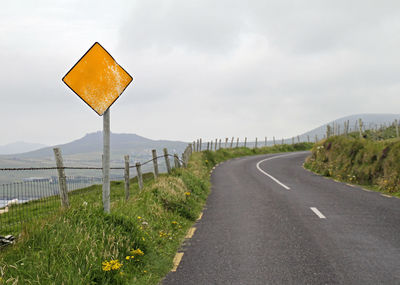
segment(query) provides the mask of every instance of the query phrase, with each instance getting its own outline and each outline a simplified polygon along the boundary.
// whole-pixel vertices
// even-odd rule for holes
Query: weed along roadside
[[[360,138],[356,136],[335,136],[319,142],[312,148],[312,154],[307,160],[304,166],[308,169],[322,175],[341,181],[365,186],[371,189],[396,196],[400,196],[400,168],[399,164],[400,152],[400,140],[389,138],[391,139],[376,140],[368,135],[364,138]]]
[[[174,256],[179,249],[187,233],[201,213],[210,190],[210,169],[218,163],[225,160],[240,156],[311,149],[312,143],[301,143],[292,145],[279,145],[261,148],[236,148],[213,151],[193,152],[186,167],[173,167],[170,174],[159,174],[155,180],[153,173],[142,173],[143,187],[139,189],[136,177],[128,182],[120,181],[111,183],[111,196],[110,213],[104,213],[102,206],[102,192],[101,185],[95,185],[69,193],[69,208],[61,208],[44,217],[26,223],[16,243],[0,251],[0,284],[27,284],[36,282],[40,284],[157,284],[172,269]],[[129,185],[129,198],[126,194],[125,185]]]

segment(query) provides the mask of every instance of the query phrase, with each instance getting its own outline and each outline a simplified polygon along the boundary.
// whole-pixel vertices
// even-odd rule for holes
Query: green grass
[[[396,195],[400,195],[400,140],[391,138],[385,140],[363,139],[341,136],[337,136],[321,141],[313,147],[311,157],[309,157],[304,166],[309,169],[322,175],[341,181],[364,186],[375,191],[380,191],[389,194]]]
[[[216,164],[224,160],[240,156],[310,149],[312,144],[303,143],[292,145],[286,145],[256,149],[223,149],[213,152],[194,153],[186,169],[174,169],[172,175],[162,175],[155,182],[150,174],[146,175],[143,190],[139,191],[137,183],[131,183],[130,189],[131,195],[129,200],[125,201],[124,185],[123,181],[111,183],[111,214],[105,214],[102,209],[102,199],[101,186],[97,185],[75,191],[69,195],[71,207],[65,211],[56,206],[41,218],[25,224],[16,244],[0,251],[0,284],[157,284],[172,269],[172,260],[182,243],[186,233],[196,220],[203,208],[210,190],[209,170]],[[117,260],[121,266],[116,266],[115,270],[105,271],[104,263]],[[143,255],[131,252],[138,249],[142,251]],[[24,207],[34,207],[33,203]]]
[[[112,182],[111,187],[111,214],[104,214],[102,210],[102,199],[101,186],[97,185],[70,193],[71,208],[64,211],[55,206],[53,213],[25,225],[16,245],[4,249],[0,254],[0,284],[136,284],[157,284],[172,266],[172,260],[186,233],[201,212],[209,191],[208,170],[200,153],[193,156],[188,168],[174,170],[172,175],[163,175],[156,181],[147,177],[144,189],[140,192],[136,183],[131,183],[131,198],[125,202],[124,182]],[[111,260],[117,260],[124,265],[118,270],[104,271],[102,263]],[[139,248],[144,252],[143,256],[133,255],[129,252]],[[126,256],[136,256],[132,259],[127,260]],[[34,207],[33,203],[25,206],[29,208]]]

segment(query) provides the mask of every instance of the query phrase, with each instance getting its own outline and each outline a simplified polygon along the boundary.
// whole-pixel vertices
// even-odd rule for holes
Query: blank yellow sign
[[[96,42],[62,79],[65,84],[73,91],[97,113],[101,116],[117,99],[131,82],[132,78],[112,57],[100,44]]]

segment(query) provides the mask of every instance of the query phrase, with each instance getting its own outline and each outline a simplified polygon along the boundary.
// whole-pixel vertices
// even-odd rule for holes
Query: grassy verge
[[[193,154],[188,168],[175,170],[171,176],[163,175],[156,181],[147,179],[143,190],[139,191],[136,183],[131,186],[131,198],[126,202],[124,198],[124,182],[114,182],[111,186],[111,214],[104,214],[102,210],[101,186],[92,186],[70,196],[71,206],[67,211],[58,211],[53,215],[26,225],[16,245],[3,250],[0,254],[0,284],[138,284],[156,284],[171,268],[172,260],[186,233],[198,216],[202,209],[209,191],[208,172],[201,154]]]
[[[370,189],[383,192],[389,194],[400,196],[400,166],[399,162],[400,156],[400,141],[396,139],[391,139],[380,141],[369,140],[350,137],[336,136],[320,142],[313,147],[311,156],[304,165],[308,169],[322,175],[333,178],[340,181],[366,186]]]
[[[213,152],[193,153],[187,169],[174,169],[172,175],[164,175],[155,181],[149,177],[145,181],[145,188],[140,191],[135,183],[131,185],[131,198],[125,202],[123,182],[114,182],[111,186],[111,214],[104,214],[102,210],[101,186],[94,186],[74,192],[70,197],[71,207],[65,211],[57,210],[52,214],[24,226],[16,244],[0,251],[0,284],[156,284],[171,270],[173,258],[183,241],[186,233],[193,224],[201,212],[209,193],[209,170],[217,163],[235,157],[267,153],[272,153],[310,149],[312,144],[302,143],[303,144],[287,145],[256,149],[239,148],[235,149],[223,149]]]

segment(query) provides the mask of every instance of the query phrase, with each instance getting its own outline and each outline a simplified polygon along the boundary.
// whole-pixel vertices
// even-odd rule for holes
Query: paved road
[[[182,250],[184,254],[177,271],[169,273],[162,284],[343,284],[400,284],[400,199],[385,197],[375,192],[370,192],[320,177],[303,169],[302,164],[308,153],[299,153],[246,157],[232,160],[219,165],[211,175],[212,188],[203,217],[195,226],[197,229],[192,239],[187,241]]]

